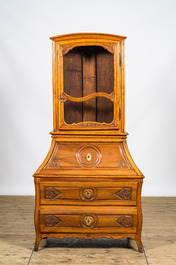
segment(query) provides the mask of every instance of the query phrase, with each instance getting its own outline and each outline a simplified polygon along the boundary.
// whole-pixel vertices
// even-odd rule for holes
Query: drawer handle
[[[87,226],[91,226],[92,222],[92,217],[86,217],[85,220],[85,222]]]
[[[92,157],[91,153],[87,153],[86,158],[88,162],[90,162],[92,158]]]

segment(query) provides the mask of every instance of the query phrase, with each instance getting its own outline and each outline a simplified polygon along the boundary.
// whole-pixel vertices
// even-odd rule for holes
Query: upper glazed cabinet
[[[123,107],[123,49],[125,37],[115,37],[111,35],[105,34],[98,35],[94,34],[84,34],[81,39],[79,38],[74,38],[68,36],[56,39],[54,37],[53,46],[53,61],[54,117],[54,131],[67,130],[77,130],[81,131],[90,130],[107,130],[112,129],[117,131],[123,132],[123,122],[124,118]]]

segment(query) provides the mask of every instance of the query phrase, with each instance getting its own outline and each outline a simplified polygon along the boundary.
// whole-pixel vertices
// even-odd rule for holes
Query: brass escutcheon
[[[92,157],[91,153],[87,153],[86,157],[87,161],[89,161],[90,162],[92,158]]]
[[[87,199],[89,199],[91,197],[92,191],[90,189],[86,189],[85,194]]]
[[[86,225],[89,226],[90,226],[92,222],[92,218],[90,217],[86,217],[85,220]]]

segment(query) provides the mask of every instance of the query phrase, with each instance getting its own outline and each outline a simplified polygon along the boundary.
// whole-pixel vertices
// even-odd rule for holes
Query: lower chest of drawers
[[[128,234],[136,233],[137,229],[137,199],[138,181],[88,181],[50,181],[46,180],[39,182],[39,191],[40,195],[39,214],[40,231],[43,233],[119,233],[130,233]]]
[[[134,238],[137,242],[139,251],[142,251],[141,243],[140,239],[142,223],[141,204],[141,190],[142,180],[138,179],[123,178],[117,179],[90,178],[86,177],[80,178],[69,177],[63,178],[46,177],[48,178],[35,178],[36,192],[35,225],[37,237],[36,242],[36,250],[41,239],[41,238],[52,237],[75,237],[96,238],[100,237],[127,238]]]

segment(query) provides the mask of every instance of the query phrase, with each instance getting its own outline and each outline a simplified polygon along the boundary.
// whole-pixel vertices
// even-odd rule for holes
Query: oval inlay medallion
[[[76,157],[79,164],[84,167],[94,167],[98,165],[101,161],[102,157],[102,155],[98,148],[93,146],[84,146],[80,148],[76,154]]]

